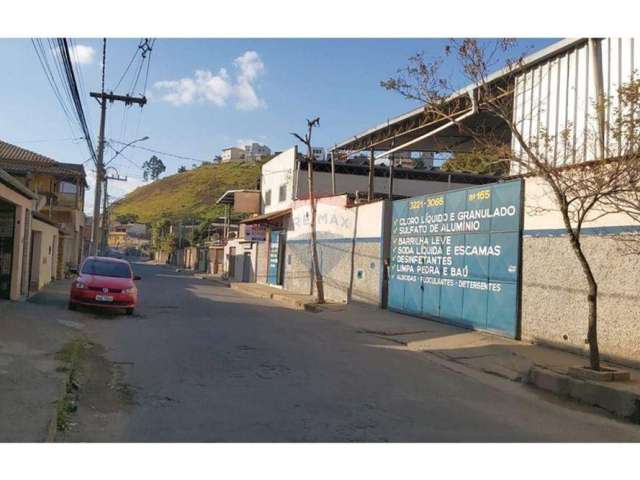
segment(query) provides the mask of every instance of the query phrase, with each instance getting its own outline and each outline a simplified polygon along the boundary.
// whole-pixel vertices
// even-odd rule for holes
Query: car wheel
[[[68,309],[74,311],[77,309],[77,305],[70,301],[68,304]]]
[[[134,308],[127,308],[126,311],[126,315],[132,315],[134,311]]]

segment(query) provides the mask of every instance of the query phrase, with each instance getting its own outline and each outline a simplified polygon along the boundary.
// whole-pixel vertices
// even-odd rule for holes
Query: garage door
[[[474,329],[490,331],[514,338],[519,335],[519,306],[522,223],[522,181],[513,181],[451,191],[446,193],[416,197],[393,202],[388,306],[392,310],[436,319],[449,323]]]

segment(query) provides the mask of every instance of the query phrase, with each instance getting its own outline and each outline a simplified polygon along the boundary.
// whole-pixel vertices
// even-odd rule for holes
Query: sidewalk
[[[289,308],[300,310],[314,310],[316,305],[316,296],[292,293],[285,290],[258,283],[230,282],[229,287],[235,290],[241,291],[250,295],[262,298],[267,298],[279,303]],[[221,280],[216,280],[216,283],[221,283]]]
[[[361,332],[375,335],[414,351],[421,351],[464,366],[513,381],[530,384],[564,397],[568,397],[593,406],[598,406],[611,413],[628,419],[640,424],[640,371],[623,367],[631,373],[631,380],[626,382],[603,382],[577,379],[567,375],[569,367],[588,365],[588,359],[572,353],[476,331],[472,331],[429,320],[409,316],[365,305],[351,304],[347,310],[339,313],[326,311],[322,316],[346,323]],[[615,367],[615,365],[604,362],[604,367]]]
[[[316,305],[314,297],[287,293],[286,291],[262,285],[245,284],[231,284],[231,287],[252,295],[268,298],[307,310],[314,311],[328,320],[344,323],[358,332],[375,335],[403,348],[424,352],[449,362],[453,362],[475,370],[494,375],[513,381],[530,384],[564,397],[569,397],[587,404],[601,407],[609,412],[640,424],[640,371],[624,367],[624,370],[631,371],[631,382],[602,382],[576,379],[567,375],[568,368],[587,365],[589,359],[572,353],[476,331],[472,331],[425,319],[401,314],[367,305],[354,303],[348,305],[340,304]],[[611,367],[616,365],[604,362],[602,366]]]
[[[59,281],[52,284],[26,302],[0,301],[0,393],[0,442],[42,442],[49,438],[52,419],[55,419],[57,401],[64,393],[67,376],[64,372],[58,371],[59,364],[54,355],[68,342],[77,335],[82,325],[73,318],[78,314],[66,310],[68,281]]]

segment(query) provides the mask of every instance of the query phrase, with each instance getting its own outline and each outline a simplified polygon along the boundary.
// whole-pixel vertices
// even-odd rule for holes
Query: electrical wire
[[[81,98],[85,99],[88,98],[87,91],[85,87],[84,75],[83,75],[81,66],[81,62],[79,61],[77,48],[73,39],[69,37],[68,42],[69,40],[70,49],[73,54],[75,58],[75,63],[78,74],[79,85],[80,89]],[[90,109],[87,109],[85,112],[86,117],[89,125],[93,125]]]
[[[80,125],[90,153],[97,166],[97,159],[91,138],[91,134],[88,128],[84,111],[82,100],[79,93],[76,77],[71,59],[68,42],[66,38],[57,38],[58,47],[57,51],[62,61],[61,69],[63,70],[66,78],[69,96],[72,100],[76,113],[77,119]]]
[[[191,157],[170,153],[149,148],[136,145],[129,145],[130,148],[133,148],[143,150],[150,152],[179,159],[200,162],[205,162],[206,160],[199,159]],[[110,139],[110,142],[112,142],[125,145],[126,143],[121,141]]]
[[[32,37],[31,41],[46,78],[63,112],[72,135],[77,138],[78,134],[73,126],[74,121],[69,109],[64,100],[62,94],[53,74],[48,58],[48,54],[43,45],[41,39],[33,39]]]

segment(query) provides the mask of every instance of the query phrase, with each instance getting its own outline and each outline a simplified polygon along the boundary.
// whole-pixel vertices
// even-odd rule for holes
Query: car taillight
[[[77,289],[86,289],[87,287],[84,283],[76,281],[75,283],[74,281],[74,287]]]

